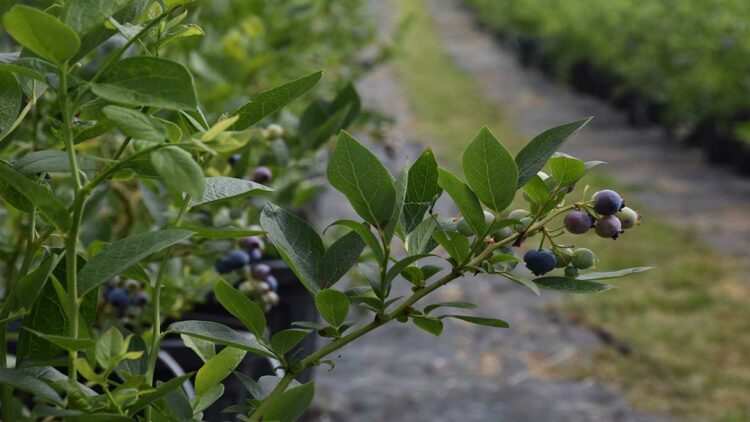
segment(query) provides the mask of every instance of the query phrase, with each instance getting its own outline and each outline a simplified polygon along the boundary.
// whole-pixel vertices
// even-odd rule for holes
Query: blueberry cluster
[[[278,289],[278,281],[272,274],[272,269],[268,264],[261,262],[265,248],[265,243],[263,239],[257,236],[242,238],[240,243],[241,249],[232,250],[222,257],[218,259],[215,265],[216,271],[222,274],[236,272],[241,274],[241,278],[236,281],[238,288],[250,298],[263,307],[266,312],[273,306],[277,306],[279,302]]]
[[[257,183],[266,184],[271,182],[273,178],[273,171],[268,167],[262,165],[255,168],[249,178],[252,181]],[[261,137],[267,141],[271,141],[284,138],[285,132],[284,130],[279,124],[271,124],[261,130]],[[241,154],[235,153],[229,157],[228,164],[233,167],[239,163],[241,158]]]
[[[106,305],[118,318],[124,318],[123,323],[127,325],[140,316],[143,309],[150,301],[150,296],[143,288],[140,282],[130,279],[124,280],[118,277],[106,286],[104,293],[104,297]]]
[[[641,216],[634,210],[626,206],[620,195],[616,192],[611,190],[602,190],[593,195],[593,206],[585,206],[586,210],[575,210],[566,215],[564,222],[566,229],[573,234],[584,234],[593,227],[596,234],[602,237],[616,239],[626,230],[640,224]]]

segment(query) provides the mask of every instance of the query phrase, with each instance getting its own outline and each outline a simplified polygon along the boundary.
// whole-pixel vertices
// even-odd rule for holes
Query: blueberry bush
[[[317,85],[322,73],[314,72],[251,96],[246,102],[223,109],[218,97],[205,113],[192,71],[177,59],[206,47],[194,46],[171,54],[167,49],[202,33],[199,21],[184,25],[189,1],[69,0],[44,8],[15,4],[2,17],[3,30],[23,49],[3,54],[0,66],[0,215],[2,219],[3,293],[0,312],[0,408],[3,420],[198,420],[225,392],[224,379],[238,377],[252,398],[223,410],[243,421],[292,421],[300,418],[314,398],[314,381],[300,383],[294,379],[306,368],[334,364],[330,355],[384,325],[400,321],[439,336],[447,317],[500,329],[509,326],[504,320],[472,314],[477,305],[465,302],[423,303],[424,298],[446,284],[481,273],[512,281],[538,295],[541,288],[572,293],[600,293],[614,286],[601,281],[647,270],[646,266],[606,272],[585,272],[598,262],[593,251],[563,243],[561,235],[589,233],[615,239],[641,220],[611,189],[594,193],[574,187],[598,161],[586,162],[555,151],[590,119],[566,124],[543,132],[513,158],[488,129],[482,129],[463,151],[463,180],[438,164],[429,148],[394,178],[378,158],[346,130],[360,112],[360,100],[351,84],[332,91],[331,100],[316,100],[300,109],[294,131],[276,123],[287,106]],[[289,189],[276,170],[312,161],[333,136],[335,140],[325,170],[326,183],[344,195],[359,219],[337,221],[322,235],[299,214]],[[321,321],[297,321],[292,328],[271,334],[265,312],[280,300],[273,270],[260,260],[267,249],[274,249],[313,297]],[[164,310],[183,305],[174,292],[186,286],[211,295],[245,328],[240,331],[214,321],[182,320],[165,324]],[[156,368],[163,342],[178,336],[202,364],[198,371],[158,378]],[[247,354],[272,359],[281,375],[255,379],[235,370]],[[369,280],[368,286],[338,288],[337,283],[352,270]],[[323,345],[302,355],[298,346],[308,335],[321,337]],[[534,279],[517,270],[516,248],[531,245],[523,260]],[[529,207],[505,213],[520,189]],[[239,24],[246,31],[258,31],[258,21],[249,16]],[[295,185],[318,175],[312,170],[293,176]],[[364,323],[353,319],[353,306],[370,315]],[[442,216],[435,204],[443,196],[451,210]],[[407,296],[394,294],[396,283],[410,286]],[[248,77],[264,74],[262,60]]]

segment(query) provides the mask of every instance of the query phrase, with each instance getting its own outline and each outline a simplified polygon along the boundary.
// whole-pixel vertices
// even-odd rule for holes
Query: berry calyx
[[[593,196],[594,202],[594,208],[598,214],[605,216],[613,215],[622,209],[624,205],[622,198],[617,192],[610,190],[597,191]]]
[[[618,238],[619,234],[623,232],[621,223],[619,219],[613,215],[609,215],[602,218],[597,222],[595,227],[595,231],[600,237],[616,239]]]
[[[573,266],[578,269],[586,269],[590,268],[595,265],[597,259],[594,253],[590,249],[584,248],[579,248],[574,251],[571,260]]]
[[[258,166],[253,172],[251,178],[252,181],[258,183],[267,183],[271,181],[273,176],[271,169],[265,166]]]
[[[641,216],[634,210],[628,207],[623,207],[615,216],[621,221],[622,229],[629,229],[635,226],[640,224]]]
[[[538,250],[529,250],[524,256],[524,262],[526,263],[526,267],[534,274],[538,276],[544,275],[555,268],[557,260],[553,252],[547,249],[540,249]]]
[[[575,234],[583,234],[585,233],[594,226],[594,219],[590,215],[585,212],[578,210],[574,210],[567,214],[564,219],[564,223],[566,228],[570,233]]]

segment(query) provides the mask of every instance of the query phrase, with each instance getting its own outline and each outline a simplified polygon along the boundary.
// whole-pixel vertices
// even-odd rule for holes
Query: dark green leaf
[[[540,287],[545,289],[559,291],[567,293],[597,293],[609,290],[615,287],[615,286],[607,284],[599,283],[593,281],[581,280],[566,277],[552,276],[545,277],[534,279],[534,283]]]
[[[585,119],[555,127],[544,132],[536,137],[519,152],[515,159],[519,172],[518,188],[524,185],[543,168],[547,161],[561,146],[566,140],[569,137],[588,123],[592,118],[590,117]]]
[[[384,257],[383,251],[378,240],[372,232],[370,227],[365,223],[361,223],[351,220],[338,220],[330,225],[329,227],[340,225],[351,229],[359,235],[365,242],[372,252],[378,262],[382,262]]]
[[[225,309],[238,319],[258,338],[262,338],[266,327],[266,319],[263,311],[260,306],[236,289],[223,280],[219,280],[214,288],[214,292],[217,299]]]
[[[23,98],[21,88],[14,75],[8,71],[0,67],[0,134],[3,134],[11,128],[19,114]]]
[[[638,273],[647,271],[653,269],[653,267],[634,267],[616,271],[606,272],[593,272],[585,274],[579,275],[576,280],[597,280],[618,278]]]
[[[14,5],[2,18],[4,28],[18,43],[27,48],[41,57],[56,63],[62,63],[73,57],[80,47],[80,40],[74,30],[53,16],[35,8],[21,5]]]
[[[186,335],[210,341],[214,343],[237,348],[256,354],[268,357],[274,357],[274,355],[268,351],[266,347],[254,341],[224,325],[219,323],[208,321],[197,321],[189,320],[176,322],[172,324],[168,327],[167,331]]]
[[[166,128],[157,120],[137,110],[111,105],[102,108],[103,113],[123,134],[136,140],[141,140],[153,142],[163,142],[166,136]]]
[[[73,351],[83,350],[94,346],[95,344],[94,340],[87,338],[74,338],[63,336],[41,333],[37,331],[25,328],[33,334],[63,349]]]
[[[148,256],[191,236],[193,232],[185,230],[176,230],[168,229],[137,234],[116,242],[95,256],[83,267],[78,276],[78,284],[79,294],[82,295],[108,281],[115,276],[126,270]]]
[[[456,232],[437,230],[433,232],[433,237],[448,253],[452,258],[458,262],[463,261],[468,255],[470,251],[470,245],[467,237]]]
[[[192,110],[197,108],[197,100],[192,76],[184,66],[171,60],[147,56],[139,56],[119,60],[105,75],[101,81],[92,85],[92,91],[97,95],[109,101],[136,106],[146,106],[158,108],[179,110],[183,109]]]
[[[531,198],[532,202],[538,206],[544,204],[548,201],[550,197],[550,193],[544,181],[540,176],[536,175],[530,179],[523,187],[524,192]]]
[[[221,177],[205,177],[205,190],[201,199],[192,198],[190,204],[192,206],[216,203],[220,201],[238,199],[248,197],[257,194],[274,191],[272,188],[247,180],[236,178],[219,176]]]
[[[70,173],[70,162],[66,152],[57,150],[45,150],[29,153],[13,163],[13,167],[18,171],[29,177],[34,177],[39,173]],[[96,164],[91,160],[84,156],[78,155],[77,160],[79,170],[88,171],[96,169]]]
[[[402,224],[405,232],[410,233],[419,225],[428,209],[432,206],[439,196],[442,191],[438,183],[438,167],[432,150],[428,148],[422,153],[409,170],[406,194],[402,216]]]
[[[11,291],[9,299],[12,303],[10,309],[12,311],[21,308],[29,309],[43,290],[46,283],[53,270],[57,265],[61,257],[54,255],[49,255],[44,260],[36,269],[20,279]]]
[[[356,89],[353,84],[348,83],[338,94],[330,106],[330,111],[335,113],[343,109],[347,110],[346,116],[340,127],[345,128],[352,124],[360,112],[361,110],[361,99]]]
[[[437,242],[433,238],[433,234],[438,225],[437,219],[433,216],[430,216],[419,224],[409,236],[407,242],[407,250],[410,255],[416,255],[429,253],[437,246]]]
[[[503,320],[491,318],[469,316],[463,315],[444,315],[439,317],[442,319],[447,318],[453,318],[461,320],[475,324],[493,327],[500,328],[509,328],[509,324]]]
[[[586,172],[586,168],[584,162],[576,158],[561,154],[551,158],[548,165],[550,170],[551,176],[559,182],[563,187],[572,185],[582,178]]]
[[[271,346],[274,351],[282,356],[287,353],[293,350],[311,331],[307,329],[287,329],[274,334],[271,340]]]
[[[48,400],[57,404],[62,404],[62,399],[55,390],[44,382],[34,377],[25,374],[17,370],[6,368],[0,368],[0,383],[3,384],[9,385],[15,388],[32,394],[38,397]]]
[[[315,391],[314,383],[312,381],[296,387],[291,388],[283,392],[282,394],[270,399],[267,403],[267,407],[263,414],[263,421],[293,422],[299,419],[310,405],[314,397]]]
[[[424,308],[424,314],[426,315],[436,309],[443,307],[457,308],[464,309],[477,309],[477,305],[470,302],[452,301],[450,302],[441,302],[429,305]]]
[[[339,291],[331,289],[323,289],[315,297],[315,304],[322,318],[336,328],[344,322],[349,311],[350,301],[349,297],[345,294]]]
[[[396,263],[387,271],[385,279],[385,291],[388,292],[390,291],[390,286],[393,280],[405,269],[410,265],[416,262],[420,259],[428,257],[433,255],[427,254],[419,254],[417,255],[411,255],[404,258],[400,260]]]
[[[187,230],[193,231],[195,233],[195,237],[211,239],[216,239],[239,238],[264,234],[263,230],[253,230],[237,228],[219,228],[203,227],[188,225],[182,225],[181,228]]]
[[[58,230],[66,232],[70,224],[70,220],[68,212],[65,206],[56,199],[49,190],[37,183],[29,179],[0,160],[0,180],[7,183],[31,203],[37,207]]]
[[[108,18],[121,10],[135,0],[65,0],[61,19],[79,34],[83,35],[95,28],[102,26]]]
[[[305,93],[313,87],[321,78],[323,72],[316,72],[309,75],[272,89],[253,96],[249,102],[232,113],[232,115],[238,115],[239,119],[234,123],[233,130],[243,130],[262,120],[265,117],[275,112],[284,106]]]
[[[412,317],[412,320],[415,325],[425,331],[433,335],[438,336],[442,333],[443,327],[443,322],[436,318],[418,317]]]
[[[128,412],[130,415],[134,415],[144,409],[153,402],[163,397],[172,391],[181,387],[183,383],[191,377],[192,373],[178,376],[158,385],[154,390],[141,396],[133,405],[128,408]]]
[[[331,155],[327,170],[328,178],[331,185],[345,195],[355,210],[365,221],[378,228],[384,229],[393,215],[396,196],[396,191],[392,177],[377,157],[346,132],[342,131],[339,135],[335,149]]]
[[[441,188],[445,190],[453,200],[464,218],[474,233],[480,235],[484,235],[486,228],[486,224],[483,211],[480,203],[474,192],[465,184],[452,174],[444,169],[439,169],[439,175],[438,182]]]
[[[386,241],[389,242],[393,236],[401,219],[408,181],[408,172],[405,164],[395,182],[395,204],[393,208],[393,213],[385,228],[384,233]]]
[[[518,182],[518,169],[511,155],[485,126],[464,151],[462,160],[464,173],[471,188],[484,205],[497,212],[503,211],[513,200]]]
[[[206,187],[202,169],[195,161],[190,153],[177,146],[170,146],[155,150],[150,153],[151,162],[154,168],[168,186],[178,192],[185,192],[195,198],[202,198]]]
[[[330,287],[340,279],[354,265],[364,249],[365,243],[357,232],[351,231],[334,242],[326,251],[322,261],[322,278],[324,283],[324,287]]]

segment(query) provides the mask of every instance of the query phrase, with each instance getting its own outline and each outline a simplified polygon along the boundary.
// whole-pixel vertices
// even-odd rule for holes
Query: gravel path
[[[586,360],[601,342],[587,330],[573,326],[547,306],[561,298],[547,293],[541,300],[526,290],[499,278],[471,277],[446,287],[435,294],[434,301],[467,300],[478,304],[482,315],[504,318],[512,324],[510,329],[502,330],[480,327],[457,321],[447,321],[443,334],[438,339],[413,327],[394,323],[370,334],[364,339],[348,346],[335,356],[336,368],[331,372],[321,368],[317,373],[316,421],[408,421],[412,422],[459,421],[463,422],[508,421],[653,421],[662,419],[635,411],[616,390],[591,381],[577,381],[547,378],[549,368],[575,360]],[[396,164],[406,155],[414,159],[420,147],[407,128],[411,113],[393,68],[384,67],[370,74],[358,86],[367,106],[388,112],[398,119],[391,138],[403,141]],[[452,12],[453,2],[436,1],[430,3],[445,32],[445,42],[453,52],[468,47],[457,44],[457,39],[494,48],[480,32],[469,36],[474,29],[464,14],[463,21],[444,21]],[[327,217],[321,224],[350,215],[341,195],[332,191],[324,200],[320,215]],[[521,129],[534,132],[537,125],[529,119]],[[465,54],[479,60],[493,60],[476,52]],[[506,53],[492,50],[503,60],[511,62]],[[524,70],[516,68],[514,77],[521,78]],[[401,283],[396,288],[407,294],[407,287]],[[557,116],[564,121],[569,113]]]

